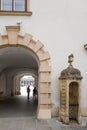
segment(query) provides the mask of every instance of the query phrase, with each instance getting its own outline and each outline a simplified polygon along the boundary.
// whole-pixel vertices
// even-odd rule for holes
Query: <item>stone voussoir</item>
[[[24,36],[24,38],[22,42],[23,45],[29,45],[30,40],[32,39],[32,35],[26,33]]]
[[[41,61],[45,60],[49,60],[50,58],[50,56],[48,52],[44,52],[43,54],[38,54],[40,55],[37,54],[40,60]]]
[[[38,40],[33,48],[32,48],[34,52],[36,52],[44,46],[39,40]]]

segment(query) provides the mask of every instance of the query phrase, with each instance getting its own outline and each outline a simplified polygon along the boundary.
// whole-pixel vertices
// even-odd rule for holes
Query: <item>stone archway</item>
[[[37,88],[38,90],[38,77],[37,73],[36,73],[32,70],[28,69],[30,70],[27,69],[27,71],[25,68],[21,68],[24,70],[19,70],[18,72],[15,68],[14,72],[15,70],[13,81],[14,81],[13,86],[14,89],[12,90],[16,89],[15,90],[13,93],[15,95],[20,95],[21,94],[20,89],[20,80],[22,77],[26,75],[27,76],[28,75],[29,77],[29,75],[33,77],[34,77],[35,81],[35,84],[34,84]],[[14,71],[10,72],[13,73],[13,72]],[[16,73],[16,71],[17,71],[17,72]]]
[[[42,119],[47,119],[51,118],[51,66],[50,68],[49,63],[50,57],[49,52],[47,52],[44,46],[39,40],[37,41],[34,40],[32,36],[33,35],[27,34],[26,34],[23,36],[19,34],[20,28],[19,26],[6,26],[7,34],[8,35],[1,35],[0,38],[0,48],[1,48],[9,46],[21,46],[28,49],[29,50],[31,50],[37,57],[40,63],[39,66],[39,102],[38,107],[37,118]]]

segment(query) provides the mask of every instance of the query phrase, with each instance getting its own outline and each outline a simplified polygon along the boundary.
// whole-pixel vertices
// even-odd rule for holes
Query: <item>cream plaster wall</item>
[[[84,49],[84,44],[87,43],[87,0],[30,0],[30,12],[31,10],[33,12],[32,16],[0,16],[0,31],[3,35],[4,34],[6,33],[5,26],[13,25],[17,25],[15,24],[20,21],[22,22],[20,32],[24,34],[27,33],[32,34],[36,39],[40,39],[46,48],[49,52],[51,57],[51,61],[50,63],[52,67],[52,77],[51,81],[52,81],[51,85],[52,95],[52,105],[54,109],[58,107],[59,103],[59,83],[58,78],[60,74],[61,71],[67,67],[67,56],[71,53],[73,53],[75,58],[74,59],[74,64],[73,62],[74,67],[75,67],[81,70],[83,78],[82,83],[82,108],[87,107],[87,103],[85,99],[87,98],[87,82],[86,84],[87,78],[87,53]]]
[[[81,108],[82,110],[82,116],[87,116],[87,107],[83,107]]]

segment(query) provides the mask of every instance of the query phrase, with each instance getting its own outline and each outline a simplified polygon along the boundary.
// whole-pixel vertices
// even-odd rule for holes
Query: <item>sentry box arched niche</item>
[[[62,71],[60,77],[59,76],[60,90],[60,102],[59,115],[60,121],[61,121],[66,124],[69,124],[71,120],[72,121],[75,121],[80,124],[81,124],[81,81],[82,79],[81,72],[77,69],[72,66],[73,58],[73,54],[71,54],[70,56],[69,54],[68,61],[69,65],[66,69]]]

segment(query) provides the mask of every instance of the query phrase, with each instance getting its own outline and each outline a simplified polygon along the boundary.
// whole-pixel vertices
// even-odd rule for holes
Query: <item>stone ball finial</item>
[[[69,67],[72,67],[72,64],[74,56],[75,55],[71,54],[68,56],[68,59]]]

